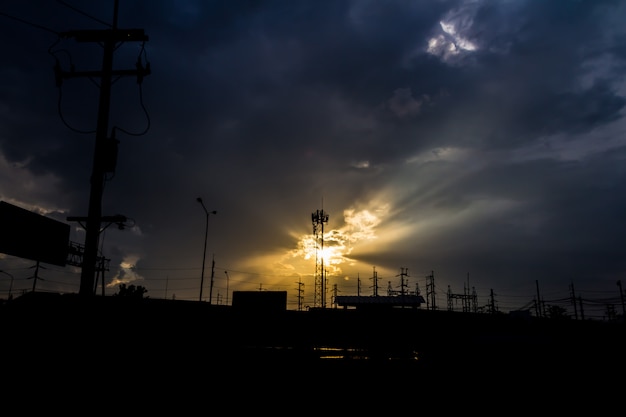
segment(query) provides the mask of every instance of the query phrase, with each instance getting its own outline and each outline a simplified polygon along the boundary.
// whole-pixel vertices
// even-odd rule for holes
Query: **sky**
[[[106,178],[102,199],[103,216],[122,214],[128,219],[122,231],[115,225],[104,228],[100,241],[101,255],[110,260],[102,294],[115,294],[121,284],[144,286],[149,297],[231,304],[233,291],[288,291],[288,309],[315,306],[316,272],[323,254],[328,306],[336,295],[371,295],[397,291],[402,284],[424,296],[434,289],[438,309],[448,309],[448,294],[475,294],[481,309],[493,300],[500,311],[526,309],[535,298],[570,309],[571,295],[584,299],[602,315],[607,300],[619,300],[620,284],[626,270],[626,184],[626,81],[626,2],[614,0],[331,0],[219,1],[119,0],[117,27],[143,29],[149,40],[118,43],[114,56],[114,70],[135,70],[137,61],[151,70],[141,81],[129,74],[115,78],[111,88],[108,126],[119,141],[117,165]],[[70,241],[85,243],[85,228],[67,217],[87,215],[100,93],[99,76],[68,77],[57,83],[54,69],[99,72],[104,50],[98,42],[80,42],[61,34],[74,30],[110,30],[114,17],[114,1],[0,1],[0,200],[71,225]],[[77,294],[81,278],[80,267],[41,264],[35,279],[35,261],[0,254],[0,299],[33,290]],[[328,214],[322,233],[314,233],[313,213]]]

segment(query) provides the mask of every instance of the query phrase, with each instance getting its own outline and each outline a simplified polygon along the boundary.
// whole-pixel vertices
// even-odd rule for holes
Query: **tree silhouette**
[[[147,291],[146,287],[140,286],[136,286],[132,284],[128,286],[123,283],[118,286],[118,293],[114,294],[115,296],[131,298],[136,298],[141,299]]]
[[[568,319],[571,317],[567,315],[567,311],[564,307],[554,305],[550,305],[547,309],[547,316],[552,319]]]

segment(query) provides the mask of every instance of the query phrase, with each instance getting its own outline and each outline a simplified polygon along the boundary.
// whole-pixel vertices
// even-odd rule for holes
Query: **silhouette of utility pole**
[[[375,266],[373,266],[373,275],[370,279],[374,280],[373,281],[373,286],[372,284],[373,292],[373,296],[378,296],[378,275]]]
[[[212,297],[214,282],[215,262],[214,255],[213,253],[212,264],[211,274],[210,285],[209,299],[208,303],[211,304],[212,302]]]
[[[495,299],[493,289],[491,289],[490,292],[489,302],[488,307],[488,311],[493,314],[497,313],[498,311],[495,303]]]
[[[336,301],[338,294],[340,291],[338,288],[337,283],[335,283],[333,284],[332,295],[332,303],[334,308],[337,308],[337,301]]]
[[[223,271],[225,272],[227,278],[226,285],[226,303],[224,304],[228,305],[229,301],[229,283],[230,277],[229,279],[228,271],[227,270]]]
[[[400,288],[400,295],[404,296],[406,293],[407,282],[404,277],[408,277],[408,268],[402,268],[401,266],[401,271],[400,275],[399,275],[401,279]]]
[[[40,268],[44,269],[46,268],[40,265],[40,261],[36,261],[36,264],[30,268],[35,268],[35,271],[33,276],[28,278],[29,279],[33,278],[33,283],[32,292],[36,292],[36,285],[38,280],[43,280],[43,278],[39,277],[39,270]]]
[[[298,285],[297,290],[297,310],[300,311],[303,309],[304,291],[304,284],[301,280],[301,277],[299,277]]]
[[[436,296],[434,280],[434,271],[431,271],[430,275],[426,276],[427,280],[426,288],[427,298],[427,303],[428,309],[433,310],[433,311],[437,309],[436,304]]]
[[[537,298],[536,311],[537,317],[543,317],[544,315],[542,309],[542,303],[539,288],[539,284],[537,279],[536,282],[536,286]]]
[[[103,55],[101,71],[61,71],[57,62],[57,85],[63,78],[86,77],[100,77],[100,89],[99,104],[92,172],[90,181],[91,185],[81,278],[79,294],[85,296],[94,296],[95,272],[97,268],[99,239],[102,217],[102,197],[106,172],[110,172],[117,156],[117,140],[113,137],[107,137],[110,108],[110,99],[113,76],[133,75],[138,77],[138,82],[151,72],[149,65],[144,68],[139,60],[136,66],[137,70],[113,70],[113,55],[118,43],[133,41],[147,41],[148,37],[144,33],[143,29],[118,29],[117,24],[118,18],[119,0],[114,0],[113,22],[110,29],[102,30],[77,30],[60,33],[63,38],[74,38],[78,42],[95,42],[103,45]]]

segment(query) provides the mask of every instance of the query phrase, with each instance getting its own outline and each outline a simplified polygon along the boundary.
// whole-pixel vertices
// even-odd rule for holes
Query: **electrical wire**
[[[2,15],[9,18],[25,24],[29,26],[44,30],[57,35],[60,35],[60,33],[51,29],[25,20],[8,14],[0,11],[0,15]]]
[[[112,27],[112,25],[92,16],[81,10],[71,5],[66,2],[61,0],[57,0],[57,2],[70,9],[91,19],[108,27]]]
[[[59,86],[59,92],[57,106],[58,113],[61,120],[66,127],[71,130],[77,133],[84,134],[92,134],[96,132],[96,130],[88,130],[90,131],[77,129],[71,126],[65,119],[63,115],[61,101],[62,103],[62,90]]]
[[[150,115],[145,105],[143,97],[143,91],[142,87],[143,75],[142,71],[147,70],[149,73],[150,69],[150,63],[147,58],[147,53],[145,47],[145,42],[143,42],[139,53],[137,59],[137,68],[139,72],[137,81],[139,88],[139,95],[140,105],[143,111],[146,118],[147,122],[146,128],[141,132],[137,133],[131,132],[117,126],[113,128],[133,137],[134,136],[141,136],[146,134],[149,130],[151,126],[151,120]],[[144,68],[143,64],[144,59],[146,64]]]

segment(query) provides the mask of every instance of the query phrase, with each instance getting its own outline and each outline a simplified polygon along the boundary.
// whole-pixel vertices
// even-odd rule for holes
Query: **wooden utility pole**
[[[106,173],[111,171],[117,157],[117,141],[114,137],[108,138],[108,127],[109,121],[111,88],[113,76],[134,75],[140,79],[151,72],[148,65],[145,69],[139,62],[135,70],[113,70],[113,57],[115,49],[119,43],[131,41],[147,41],[148,37],[144,33],[143,29],[118,29],[117,24],[118,18],[119,0],[114,0],[113,22],[110,29],[102,30],[78,30],[61,33],[62,37],[73,38],[78,42],[95,42],[103,45],[103,57],[101,71],[74,71],[64,72],[57,69],[57,79],[80,77],[100,77],[100,94],[92,172],[90,180],[91,187],[86,228],[86,233],[79,294],[85,296],[91,296],[96,295],[94,285],[97,266],[99,241],[102,218],[102,197]]]

